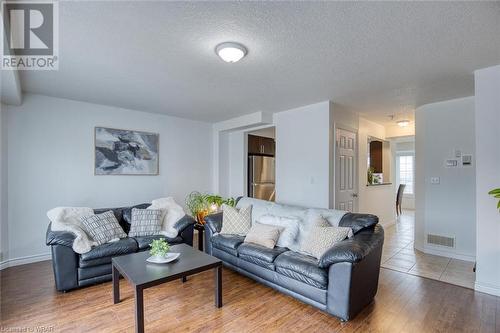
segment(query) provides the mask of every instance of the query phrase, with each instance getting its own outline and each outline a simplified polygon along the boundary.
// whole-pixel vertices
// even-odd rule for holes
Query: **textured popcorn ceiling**
[[[27,71],[20,73],[23,91],[202,120],[217,121],[257,111],[274,112],[326,100],[355,108],[375,119],[386,119],[386,114],[402,112],[426,103],[458,97],[473,95],[473,70],[500,63],[500,3],[434,2],[327,2],[178,3],[169,2],[66,2],[60,1],[60,70],[55,72]],[[225,64],[214,53],[215,45],[225,41],[239,41],[249,49],[247,57],[237,64]]]

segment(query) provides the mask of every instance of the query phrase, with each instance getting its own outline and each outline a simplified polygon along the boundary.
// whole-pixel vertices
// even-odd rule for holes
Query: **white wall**
[[[7,171],[7,132],[6,113],[3,109],[4,105],[0,103],[0,254],[0,263],[8,257],[8,250],[9,246],[8,233],[7,206],[8,201],[7,192],[7,182],[8,178]]]
[[[475,106],[476,170],[476,184],[475,191],[476,195],[477,245],[476,259],[477,263],[475,289],[484,292],[500,296],[500,213],[496,208],[496,200],[487,194],[491,189],[500,187],[500,150],[499,146],[500,140],[500,65],[480,70],[475,72]]]
[[[280,112],[274,115],[274,123],[276,127],[276,202],[304,206],[326,208],[330,207],[330,190],[331,183],[330,164],[331,155],[330,144],[331,135],[330,102],[329,101]]]
[[[20,107],[8,106],[2,112],[7,111],[8,131],[8,213],[10,248],[10,259],[46,254],[50,251],[45,244],[45,232],[47,225],[46,211],[56,206],[88,206],[94,208],[124,206],[145,202],[164,196],[172,196],[182,205],[186,195],[192,190],[211,191],[212,161],[212,124],[106,106],[28,94]],[[160,176],[93,176],[94,153],[93,138],[95,125],[160,133]]]
[[[359,163],[358,167],[359,173],[359,212],[375,214],[379,217],[380,223],[386,226],[395,222],[395,202],[394,185],[367,186],[367,175],[368,137],[370,136],[385,140],[385,130],[384,126],[378,124],[360,117],[359,122],[358,141],[359,152],[358,157]],[[384,148],[383,154],[384,166],[384,173],[391,174],[392,164],[391,166],[392,156],[390,149]],[[384,182],[390,182],[390,176],[389,179],[384,179]]]
[[[468,97],[448,101],[430,104],[417,108],[416,113],[416,178],[415,247],[425,252],[445,255],[463,259],[473,260],[476,252],[475,182],[474,97]],[[463,154],[473,154],[473,167],[445,168],[445,160],[453,158],[455,149],[460,149]],[[425,240],[428,233],[456,238],[456,248],[450,249],[426,244]],[[431,184],[431,177],[440,177],[440,184]]]

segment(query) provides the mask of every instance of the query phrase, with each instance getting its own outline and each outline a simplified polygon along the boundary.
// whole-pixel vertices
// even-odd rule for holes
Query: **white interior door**
[[[356,140],[357,134],[354,132],[337,128],[336,133],[336,150],[335,173],[335,208],[352,212],[356,212],[358,200],[356,171],[357,165],[357,144]]]

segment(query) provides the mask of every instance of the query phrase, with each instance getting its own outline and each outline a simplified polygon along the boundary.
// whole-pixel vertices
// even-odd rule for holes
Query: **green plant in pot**
[[[494,189],[488,192],[488,194],[493,196],[494,198],[499,199],[498,204],[497,202],[497,207],[500,211],[500,188],[495,188],[497,189]]]
[[[208,212],[209,206],[206,200],[206,195],[196,191],[189,194],[186,198],[186,206],[190,212],[193,217],[197,219],[198,223],[203,223],[203,218]]]
[[[163,238],[158,239],[154,240],[149,244],[151,248],[150,250],[150,254],[155,257],[158,258],[165,258],[170,250],[170,246],[167,241]]]
[[[204,224],[204,217],[207,215],[218,211],[223,203],[231,206],[235,206],[236,202],[235,198],[230,198],[224,199],[221,195],[207,194],[203,194],[199,192],[195,191],[189,194],[186,198],[186,206],[190,212],[191,216],[195,217],[199,224]]]
[[[369,167],[367,171],[367,178],[368,184],[373,184],[373,174],[375,170],[373,167]]]

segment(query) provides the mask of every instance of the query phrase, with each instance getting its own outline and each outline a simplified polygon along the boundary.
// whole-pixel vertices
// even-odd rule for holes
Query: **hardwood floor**
[[[441,282],[410,275],[386,269],[381,270],[379,291],[374,302],[353,320],[343,323],[333,317],[314,308],[257,283],[230,270],[223,269],[223,288],[224,306],[220,309],[215,308],[213,298],[213,272],[205,272],[191,277],[184,284],[179,280],[145,290],[145,332],[298,332],[304,331],[311,332],[500,332],[500,298]],[[65,293],[55,291],[50,260],[38,263],[9,268],[1,272],[0,332],[14,332],[24,328],[28,331],[63,332],[133,332],[133,291],[125,280],[121,280],[122,303],[113,305],[111,282]]]

